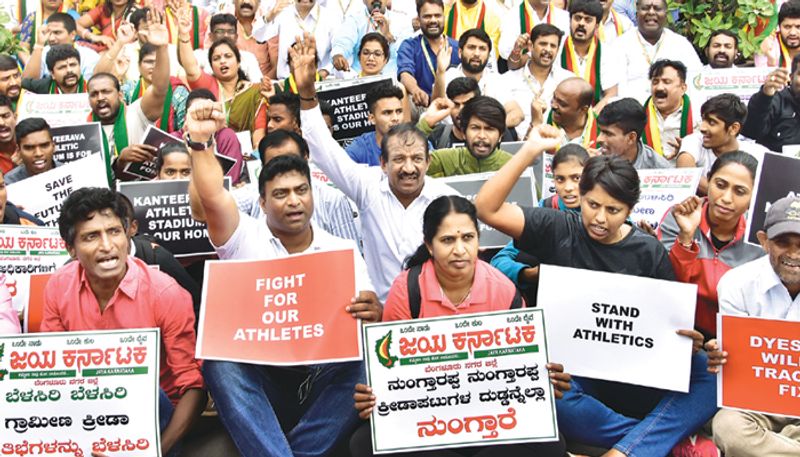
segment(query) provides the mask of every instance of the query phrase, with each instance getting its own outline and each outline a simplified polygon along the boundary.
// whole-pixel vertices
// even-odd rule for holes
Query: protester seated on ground
[[[17,146],[15,138],[16,114],[10,98],[4,95],[0,94],[0,171],[7,173],[13,169],[16,165],[14,161],[17,150]]]
[[[6,284],[6,274],[0,274],[0,335],[8,335],[19,334],[22,332],[19,318],[17,311],[12,308],[12,297]]]
[[[800,119],[798,106],[796,101],[800,95],[800,53],[791,60],[791,73],[784,68],[778,68],[770,73],[759,91],[752,95],[748,102],[748,115],[742,128],[742,134],[753,139],[770,150],[781,152],[784,145],[791,145],[800,144]],[[798,11],[800,11],[800,3],[796,4]]]
[[[610,272],[674,281],[675,276],[666,251],[657,239],[636,229],[627,219],[639,199],[640,189],[638,174],[628,160],[612,156],[596,156],[587,161],[580,179],[581,212],[555,211],[544,208],[523,208],[505,201],[520,175],[546,150],[554,150],[561,142],[561,133],[553,126],[543,125],[534,129],[534,134],[508,163],[482,186],[475,200],[478,214],[482,221],[513,238],[515,247],[536,257],[543,264]],[[688,393],[679,393],[620,383],[573,377],[572,388],[557,405],[559,426],[566,439],[593,446],[613,448],[607,456],[638,455],[668,455],[673,447],[707,422],[716,412],[716,382],[705,370],[706,356],[701,350],[703,335],[692,329],[675,329],[679,334],[692,339],[694,351]]]
[[[0,171],[0,224],[13,225],[44,226],[44,222],[38,218],[18,208],[7,199],[8,194],[5,180],[4,179],[4,174]]]
[[[463,107],[458,117],[459,123],[459,129],[465,134],[465,146],[433,150],[430,155],[430,164],[427,171],[428,175],[436,178],[478,173],[496,171],[512,157],[510,153],[501,149],[500,141],[502,133],[505,129],[506,112],[502,104],[493,98],[482,96],[477,96],[470,99]]]
[[[698,131],[684,137],[681,142],[680,152],[676,160],[676,166],[690,168],[700,167],[703,171],[697,193],[701,196],[706,196],[708,192],[708,182],[707,175],[717,158],[726,153],[737,151],[744,151],[758,158],[764,155],[765,148],[739,135],[742,126],[747,116],[747,107],[736,94],[721,94],[710,98],[701,105],[701,122]]]
[[[698,296],[694,327],[710,339],[716,336],[716,317],[718,312],[717,287],[719,279],[729,270],[762,256],[762,249],[747,243],[746,216],[754,190],[754,183],[758,162],[750,155],[740,150],[719,155],[707,175],[709,185],[707,198],[691,197],[677,204],[665,216],[658,229],[658,237],[667,249],[677,280],[698,285]]]
[[[267,133],[277,130],[282,130],[293,131],[302,135],[300,116],[300,102],[299,98],[296,94],[288,92],[278,92],[268,98],[269,105],[266,112],[267,126]]]
[[[294,254],[353,248],[357,296],[347,303],[331,303],[330,313],[346,312],[355,318],[375,323],[380,320],[381,308],[363,261],[354,242],[336,237],[316,226],[310,219],[315,205],[308,162],[293,153],[272,158],[259,173],[259,191],[266,218],[256,219],[239,211],[233,197],[222,186],[222,169],[207,142],[225,122],[223,107],[206,99],[192,106],[187,115],[187,141],[192,149],[193,167],[190,191],[191,199],[199,203],[207,217],[209,238],[221,260],[264,260],[280,258]],[[227,361],[205,360],[203,369],[222,421],[242,456],[327,455],[342,440],[350,436],[359,419],[352,409],[352,386],[364,379],[363,361],[285,367],[256,365]]]
[[[553,180],[556,194],[551,197],[540,199],[539,207],[555,209],[561,211],[580,212],[581,208],[579,185],[585,162],[590,158],[587,152],[582,146],[576,144],[567,144],[559,149],[552,159]],[[491,259],[491,264],[513,281],[522,292],[530,305],[535,306],[536,300],[539,271],[539,261],[534,257],[516,248],[513,239]]]
[[[393,282],[385,304],[383,322],[470,314],[521,308],[525,305],[522,297],[509,280],[487,263],[478,258],[479,242],[478,222],[473,204],[461,196],[443,196],[435,199],[428,205],[423,217],[423,243],[405,262],[404,269]],[[515,456],[562,457],[566,450],[562,437],[560,441],[549,443],[483,446],[461,450],[418,452],[397,455],[418,456]],[[350,450],[353,457],[373,456],[369,422],[363,422],[350,441]],[[358,383],[355,387],[355,407],[362,419],[369,419],[377,400],[368,385]],[[570,376],[560,364],[552,363],[547,365],[556,398],[560,398],[564,391],[569,389]]]
[[[352,69],[345,71],[336,71],[335,76],[346,79],[358,78],[382,75],[384,69],[392,58],[389,44],[384,36],[377,32],[369,32],[362,37],[358,49],[358,58],[360,66],[360,71],[356,71]],[[391,75],[394,80],[397,75]]]
[[[156,170],[156,180],[174,180],[189,179],[191,175],[191,156],[184,143],[169,143],[161,148],[155,160]]]
[[[19,122],[14,130],[20,158],[22,163],[13,169],[5,175],[5,184],[12,184],[45,172],[62,165],[53,158],[55,147],[49,125],[43,118],[26,118]]]
[[[76,21],[71,15],[61,12],[56,12],[48,17],[46,23],[39,24],[37,32],[42,42],[33,46],[30,56],[24,66],[23,77],[34,78],[42,78],[50,75],[50,69],[46,64],[50,50],[57,45],[66,45],[76,50],[80,55],[80,73],[86,79],[90,78],[100,58],[97,52],[86,46],[76,46],[75,40],[76,36]]]
[[[131,201],[124,195],[120,193],[121,202],[127,207],[127,233],[130,245],[129,255],[134,256],[149,265],[157,265],[159,270],[170,276],[185,290],[191,294],[195,317],[195,326],[197,325],[201,300],[201,287],[188,273],[172,253],[158,243],[158,240],[151,236],[138,233],[139,225],[135,217],[135,210]]]
[[[199,361],[194,358],[195,345],[194,314],[190,295],[165,273],[148,267],[144,262],[129,255],[129,242],[127,230],[129,212],[118,192],[100,188],[83,188],[73,191],[63,204],[59,220],[59,231],[74,262],[67,263],[53,274],[44,291],[44,306],[41,332],[52,332],[145,328],[161,328],[161,342],[159,413],[162,453],[169,456],[202,411],[206,398]]]
[[[616,155],[624,158],[630,162],[635,169],[672,168],[670,163],[641,140],[642,135],[647,123],[647,117],[643,107],[634,98],[624,98],[609,103],[597,117],[599,132],[597,139],[597,150],[589,150],[593,154]]]
[[[718,283],[720,314],[800,322],[800,219],[797,212],[800,207],[800,196],[787,196],[773,203],[768,210],[762,230],[757,232],[758,240],[767,255],[739,266],[725,274]],[[780,456],[795,456],[800,454],[800,419],[796,418],[723,408],[715,415],[712,426],[714,442],[726,456],[745,457]],[[711,373],[718,373],[728,360],[737,358],[736,352],[721,351],[718,340],[710,340],[705,347],[709,351],[708,368]]]
[[[380,166],[381,144],[383,139],[392,127],[410,120],[410,112],[406,110],[404,92],[398,87],[388,82],[374,87],[367,92],[365,98],[369,112],[368,121],[374,126],[374,130],[363,134],[355,138],[345,149],[347,153],[354,162],[371,166]]]

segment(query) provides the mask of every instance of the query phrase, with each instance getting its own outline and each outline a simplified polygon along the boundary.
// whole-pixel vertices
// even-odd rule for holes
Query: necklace
[[[462,296],[460,300],[450,302],[456,307],[460,306],[465,301],[468,299],[471,293],[471,286],[470,288],[466,293],[464,296]],[[439,289],[440,287],[440,292],[443,298],[447,297],[440,284]]]

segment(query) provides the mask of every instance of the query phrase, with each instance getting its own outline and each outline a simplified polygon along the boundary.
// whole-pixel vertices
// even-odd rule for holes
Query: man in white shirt
[[[562,68],[556,61],[559,45],[563,32],[555,26],[547,24],[539,24],[531,30],[531,39],[528,45],[528,53],[531,57],[527,65],[517,70],[509,71],[502,76],[509,102],[524,114],[524,119],[516,128],[519,137],[523,139],[531,127],[532,111],[544,113],[551,103],[555,89],[561,82],[575,75]]]
[[[679,61],[662,59],[654,62],[650,69],[649,74],[651,81],[651,96],[644,104],[647,120],[643,140],[659,154],[674,163],[681,146],[681,139],[694,131],[696,115],[691,99],[686,95],[687,87],[686,81],[687,73],[686,67]]]
[[[609,44],[633,27],[633,24],[629,18],[623,14],[618,12],[613,8],[614,4],[614,0],[598,0],[603,9],[603,14],[601,22],[601,27],[598,28],[598,37],[601,42]]]
[[[766,217],[763,230],[756,234],[767,255],[728,271],[721,279],[717,287],[721,314],[793,321],[800,321],[800,197],[783,197],[771,205]],[[738,410],[721,409],[713,419],[713,437],[715,443],[725,455],[741,457],[771,456],[800,456],[800,419]],[[717,340],[712,340],[705,344],[708,355],[709,372],[718,372],[729,356],[737,356],[721,351]]]
[[[330,134],[319,109],[314,83],[316,68],[314,54],[315,43],[313,37],[306,35],[304,40],[291,48],[292,70],[296,81],[301,102],[301,122],[304,138],[308,142],[312,157],[316,164],[346,196],[355,202],[361,217],[365,259],[377,293],[384,300],[395,277],[401,272],[404,260],[422,243],[422,216],[429,203],[442,195],[459,195],[447,185],[427,178],[426,174],[430,161],[427,138],[411,124],[401,124],[390,130],[382,142],[380,167],[357,167]]]
[[[738,36],[730,30],[724,29],[719,29],[712,32],[705,50],[708,63],[702,69],[717,69],[734,68],[734,62],[739,50],[738,47]]]
[[[518,40],[523,34],[527,38],[534,27],[540,24],[549,24],[558,28],[565,34],[569,32],[570,19],[567,11],[553,6],[550,0],[522,0],[518,5],[510,9],[505,15],[501,23],[501,33],[498,52],[503,59],[509,59],[509,69],[519,68],[527,62],[527,56],[522,56],[520,61],[515,65],[510,58]],[[528,40],[524,39],[522,43]]]
[[[623,77],[620,82],[619,89],[619,97],[632,97],[643,103],[650,94],[648,79],[648,73],[651,65],[659,59],[669,59],[681,61],[687,68],[690,78],[701,69],[702,64],[692,44],[684,37],[666,28],[667,0],[638,0],[637,5],[637,28],[628,31],[614,42],[614,46],[618,48],[623,57],[620,62]]]
[[[618,83],[622,76],[619,71],[619,57],[616,46],[604,43],[596,36],[603,13],[601,5],[596,0],[574,0],[569,7],[570,19],[570,34],[565,41],[559,59],[560,65],[592,85],[594,110],[598,113],[618,92]]]
[[[223,105],[207,100],[200,100],[192,104],[187,114],[187,144],[192,150],[193,170],[190,188],[191,199],[199,203],[206,216],[209,237],[221,259],[274,259],[294,254],[347,249],[353,249],[357,295],[347,303],[331,303],[330,313],[347,312],[355,318],[371,322],[380,321],[381,307],[355,243],[329,234],[311,222],[314,205],[308,162],[294,154],[278,156],[269,162],[259,176],[260,203],[267,217],[257,220],[239,211],[233,197],[223,186],[223,173],[214,153],[213,134],[225,125]],[[352,407],[352,389],[355,383],[363,382],[363,361],[281,367],[257,365],[227,361],[207,361],[203,364],[204,378],[211,391],[224,424],[242,456],[328,455],[339,442],[354,430],[359,420]],[[334,270],[342,266],[330,265]]]
[[[82,75],[86,81],[91,77],[100,57],[95,51],[85,46],[75,46],[76,28],[75,18],[66,13],[56,12],[47,19],[47,23],[41,26],[44,39],[35,45],[28,61],[24,68],[23,77],[38,78],[44,78],[50,75],[47,65],[43,65],[52,46],[65,44],[75,47],[80,56],[80,67]],[[42,49],[40,43],[48,43]]]
[[[730,94],[721,94],[707,100],[701,107],[701,121],[699,131],[686,136],[681,142],[680,152],[676,160],[676,166],[691,168],[697,167],[703,169],[698,190],[699,195],[706,195],[708,187],[707,175],[717,158],[726,153],[741,150],[755,156],[759,161],[767,149],[751,140],[746,142],[739,134],[747,114],[747,108],[737,95]]]
[[[474,28],[464,32],[459,39],[459,47],[458,52],[461,62],[458,66],[445,69],[438,68],[432,94],[432,99],[445,97],[446,88],[452,80],[458,77],[471,77],[478,82],[482,95],[494,97],[503,103],[505,98],[502,82],[499,75],[487,68],[492,49],[492,42],[488,34],[480,28]]]
[[[281,79],[288,78],[290,74],[290,70],[287,59],[289,55],[289,49],[295,41],[296,37],[308,33],[316,37],[316,41],[320,72],[324,79],[330,72],[332,68],[331,61],[331,47],[335,25],[326,9],[317,4],[315,0],[301,0],[281,11],[269,25],[263,39],[268,40],[277,36],[279,45],[278,49],[277,78]]]

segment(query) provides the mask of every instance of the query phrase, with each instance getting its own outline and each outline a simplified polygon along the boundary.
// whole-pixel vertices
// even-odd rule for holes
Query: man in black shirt
[[[22,83],[23,88],[32,92],[40,94],[70,94],[86,92],[86,86],[81,72],[79,52],[72,45],[63,44],[52,46],[45,59],[47,67],[51,75],[43,78],[23,78]]]
[[[742,129],[742,134],[753,139],[773,151],[781,152],[784,145],[800,144],[800,117],[798,113],[800,109],[800,54],[792,58],[791,73],[787,72],[784,68],[779,68],[770,73],[760,91],[753,95],[749,100],[747,110],[748,114]]]

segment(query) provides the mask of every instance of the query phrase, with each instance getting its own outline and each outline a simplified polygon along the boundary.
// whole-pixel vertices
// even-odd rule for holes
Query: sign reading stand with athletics
[[[800,322],[724,315],[717,314],[718,336],[720,340],[721,349],[728,352],[729,356],[718,377],[718,406],[757,412],[772,415],[800,417]]]
[[[571,374],[604,380],[621,382],[688,393],[691,367],[692,342],[690,338],[676,334],[677,329],[693,329],[697,289],[696,285],[611,273],[547,265],[541,265],[537,304],[545,312],[552,358],[565,366]]]
[[[542,312],[537,309],[523,309],[492,313],[476,314],[365,325],[364,331],[364,349],[367,379],[377,400],[371,418],[372,444],[376,454],[420,451],[445,448],[558,440],[554,395],[547,371],[548,351]]]
[[[222,360],[271,365],[291,365],[356,360],[361,358],[360,347],[361,323],[344,310],[356,292],[354,249],[346,249],[297,255],[269,260],[242,261],[232,260],[206,262],[196,355],[202,359]]]
[[[88,332],[46,333],[0,337],[0,396],[5,404],[0,410],[0,423],[4,428],[0,436],[0,452],[4,455],[36,455],[89,456],[94,452],[123,457],[160,457],[158,404],[159,386],[159,329]]]

